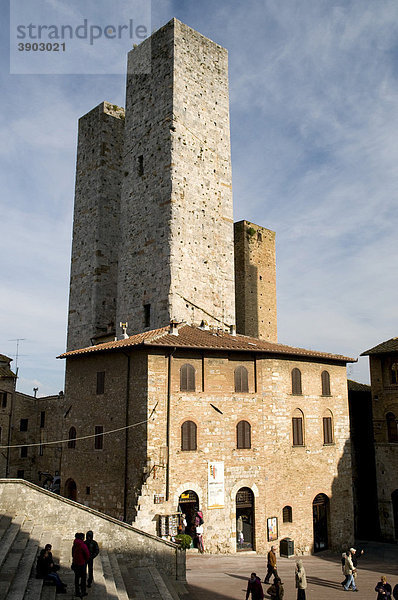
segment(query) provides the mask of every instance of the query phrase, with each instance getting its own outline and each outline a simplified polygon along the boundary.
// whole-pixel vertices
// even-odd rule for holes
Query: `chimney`
[[[208,331],[210,329],[207,321],[206,320],[202,320],[200,325],[199,328],[203,330]]]
[[[175,321],[170,321],[170,328],[169,333],[172,335],[177,336],[179,335],[178,330],[178,323]]]
[[[236,336],[236,326],[234,325],[230,325],[230,335],[232,336]]]
[[[128,322],[122,323],[124,322],[120,322],[120,326],[122,330],[122,337],[123,339],[127,339],[129,337],[127,333]]]

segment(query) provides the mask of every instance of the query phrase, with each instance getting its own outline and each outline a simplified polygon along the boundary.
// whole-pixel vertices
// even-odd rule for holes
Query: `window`
[[[97,382],[96,391],[97,395],[104,394],[105,384],[105,372],[103,371],[101,372],[97,372]]]
[[[192,421],[185,421],[181,427],[181,449],[184,451],[192,451],[197,449],[197,428],[196,424]]]
[[[21,419],[20,422],[20,431],[22,432],[26,432],[28,429],[28,419]]]
[[[248,373],[247,369],[243,366],[238,366],[235,370],[234,374],[235,382],[235,392],[247,392],[249,391],[248,386]]]
[[[397,362],[393,362],[391,366],[391,383],[393,384],[397,384],[398,382],[398,364]]]
[[[390,412],[386,414],[387,428],[388,442],[393,443],[397,443],[398,441],[398,432],[396,419],[394,414]]]
[[[333,444],[333,427],[332,416],[328,415],[323,417],[323,435],[324,443],[325,445],[329,444]]]
[[[292,420],[293,446],[304,446],[303,427],[303,413],[298,409],[295,410]]]
[[[321,374],[322,392],[322,396],[330,396],[330,376],[328,371],[323,371]]]
[[[248,421],[240,421],[237,425],[236,430],[237,428],[237,449],[251,449],[251,427]]]
[[[20,450],[20,457],[22,458],[26,458],[28,455],[28,447],[26,446],[22,446]]]
[[[261,232],[258,231],[257,234],[257,240],[258,242],[262,242],[262,236]]]
[[[95,426],[95,449],[98,450],[102,450],[103,448],[103,426]]]
[[[91,492],[90,487],[91,486],[87,486],[86,489],[86,495],[90,495]]]
[[[137,157],[137,172],[139,176],[142,176],[144,173],[144,166],[143,155],[141,155]]]
[[[39,456],[43,456],[44,452],[44,446],[41,444],[40,443],[39,450]]]
[[[180,391],[195,391],[195,370],[193,366],[187,363],[182,366],[180,370]]]
[[[17,470],[17,478],[19,479],[23,479],[24,477],[24,470]]]
[[[45,424],[45,411],[41,411],[40,416],[40,428],[44,428]]]
[[[302,387],[301,376],[301,372],[298,368],[294,368],[292,371],[291,375],[292,383],[292,394],[295,395],[302,395]]]
[[[76,449],[76,431],[75,427],[71,427],[69,430],[68,439],[68,448],[74,449],[75,447]]]
[[[2,429],[0,426],[0,444],[2,440]]]
[[[0,392],[0,398],[1,406],[2,408],[6,408],[7,404],[7,392]]]
[[[286,523],[291,523],[292,521],[292,507],[290,506],[287,506],[283,507],[283,522]]]
[[[145,304],[143,308],[144,308],[144,327],[150,327],[151,319],[151,304]]]

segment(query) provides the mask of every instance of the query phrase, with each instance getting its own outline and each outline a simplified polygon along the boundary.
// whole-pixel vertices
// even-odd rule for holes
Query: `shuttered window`
[[[394,414],[390,412],[386,416],[387,426],[388,442],[393,443],[397,443],[398,441],[398,431],[396,419]]]
[[[97,395],[104,394],[105,376],[105,372],[103,371],[101,372],[97,372],[97,384],[96,391]]]
[[[292,418],[293,443],[293,446],[302,446],[303,444],[303,420],[302,416],[298,417],[297,416]]]
[[[76,446],[76,429],[73,427],[72,426],[69,430],[68,441],[68,448],[70,448],[74,449]]]
[[[103,426],[95,426],[95,439],[94,437],[95,443],[95,449],[98,450],[103,449]]]
[[[235,392],[247,392],[249,391],[248,386],[248,373],[247,369],[243,366],[238,366],[235,370],[234,374],[235,380]]]
[[[332,444],[333,442],[333,436],[332,417],[327,416],[329,417],[323,417],[323,430],[324,444]]]
[[[286,523],[291,523],[292,521],[292,507],[290,506],[287,506],[283,507],[283,522]]]
[[[301,376],[301,372],[298,368],[294,368],[292,371],[291,375],[292,381],[292,394],[295,395],[302,395],[302,387]]]
[[[181,449],[184,451],[192,451],[197,449],[197,428],[196,424],[192,421],[185,421],[181,427]]]
[[[325,396],[330,396],[330,376],[328,371],[324,371],[321,373],[322,391],[322,395]]]
[[[184,364],[180,370],[180,391],[195,391],[195,370],[193,366],[189,364]]]
[[[237,425],[237,449],[251,449],[251,427],[248,421],[240,421]]]

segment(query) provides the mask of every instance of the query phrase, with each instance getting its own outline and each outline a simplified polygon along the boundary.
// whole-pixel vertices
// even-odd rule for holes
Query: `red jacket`
[[[73,564],[78,566],[82,566],[86,564],[90,557],[89,551],[84,541],[77,538],[75,538],[72,549]]]

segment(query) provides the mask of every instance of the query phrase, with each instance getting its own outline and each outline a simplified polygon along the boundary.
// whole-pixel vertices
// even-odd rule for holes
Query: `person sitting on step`
[[[41,578],[46,581],[53,582],[55,583],[57,589],[56,590],[57,593],[65,593],[67,586],[61,580],[57,572],[60,567],[54,563],[52,554],[51,550],[52,548],[51,544],[46,544],[44,549],[41,550],[38,557],[36,568],[36,577]]]

